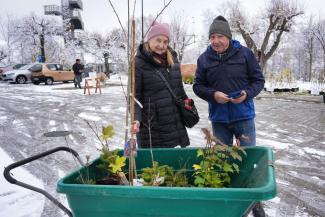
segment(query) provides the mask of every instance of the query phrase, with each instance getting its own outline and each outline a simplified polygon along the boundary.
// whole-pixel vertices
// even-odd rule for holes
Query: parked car
[[[52,82],[64,82],[73,81],[74,79],[74,75],[73,71],[65,69],[64,68],[62,64],[54,63],[43,63],[37,65],[41,65],[36,69],[38,70],[32,70],[31,79],[33,84],[37,85],[44,82],[45,84],[50,85],[54,83]]]
[[[31,81],[31,71],[40,64],[28,64],[18,69],[14,70],[7,71],[3,73],[2,78],[4,81],[15,82],[13,83],[23,84],[27,82],[27,81]]]
[[[2,80],[3,74],[4,72],[14,70],[19,69],[24,66],[28,64],[13,64],[8,66],[2,67],[0,67],[0,80]]]

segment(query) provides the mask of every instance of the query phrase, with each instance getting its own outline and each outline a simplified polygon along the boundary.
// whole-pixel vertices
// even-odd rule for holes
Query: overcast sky
[[[103,32],[110,30],[115,27],[119,27],[117,20],[109,4],[108,0],[82,0],[84,7],[82,14],[85,30]],[[168,18],[172,16],[173,13],[183,13],[187,16],[194,27],[191,31],[207,31],[208,26],[202,30],[202,20],[203,12],[207,9],[216,10],[223,0],[173,0],[170,6],[165,11],[161,18],[163,21],[168,22]],[[34,12],[41,16],[44,12],[43,6],[46,5],[55,4],[60,5],[62,0],[0,0],[0,17],[8,13],[16,17],[21,17]],[[321,14],[324,16],[325,12],[325,7],[324,0],[297,0],[299,4],[303,6],[306,14],[312,13],[316,15]],[[143,0],[144,4],[144,15],[152,14],[155,15],[162,9],[164,0]],[[242,4],[251,14],[255,14],[263,8],[264,8],[266,0],[241,0]],[[111,0],[120,16],[123,24],[127,22],[127,0]],[[141,0],[137,0],[136,16],[140,16],[141,10]],[[130,0],[132,6],[134,0]]]

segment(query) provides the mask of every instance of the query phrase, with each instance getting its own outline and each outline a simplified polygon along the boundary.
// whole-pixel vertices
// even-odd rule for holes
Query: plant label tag
[[[125,145],[124,148],[124,156],[129,157],[130,157],[130,145],[131,141],[129,140],[128,140]],[[135,138],[134,140],[133,155],[135,157],[137,157],[137,143]]]

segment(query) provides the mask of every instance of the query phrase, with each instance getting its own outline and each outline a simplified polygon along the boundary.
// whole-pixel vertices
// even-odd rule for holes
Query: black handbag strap
[[[163,81],[169,91],[174,99],[177,101],[178,100],[175,94],[171,88],[168,82],[161,72],[159,70],[155,69],[155,70],[160,77]]]

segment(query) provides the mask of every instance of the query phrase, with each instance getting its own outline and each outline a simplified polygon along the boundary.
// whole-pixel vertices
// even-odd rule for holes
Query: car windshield
[[[20,70],[25,70],[30,68],[35,64],[29,64],[24,66],[20,68],[18,69]]]

